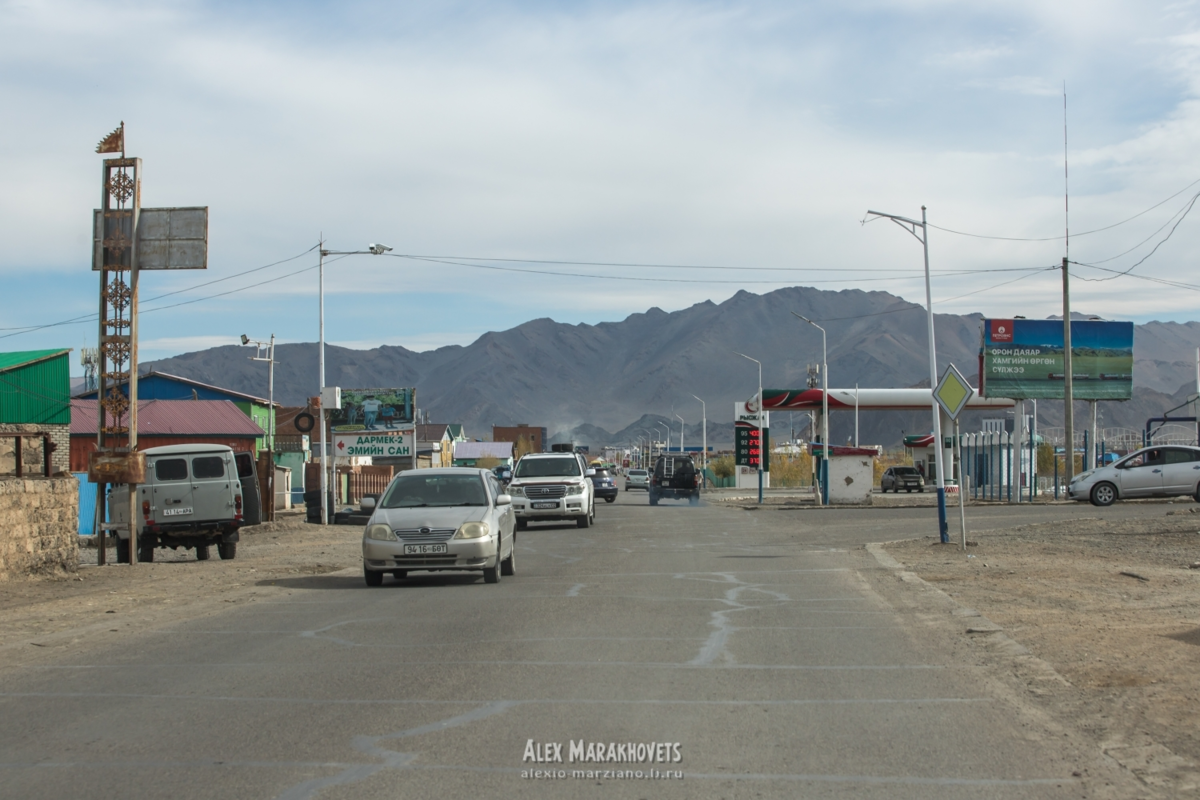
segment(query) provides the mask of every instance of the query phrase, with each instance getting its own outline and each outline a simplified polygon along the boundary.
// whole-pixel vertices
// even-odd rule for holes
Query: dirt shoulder
[[[1062,676],[1065,682],[1025,681],[1036,702],[1059,719],[1090,734],[1106,753],[1151,785],[1167,791],[1169,796],[1200,791],[1200,584],[1200,569],[1189,568],[1200,560],[1200,506],[1163,504],[1161,514],[1134,521],[1107,520],[1099,516],[1082,517],[1066,523],[1041,524],[972,533],[965,555],[956,545],[941,545],[929,538],[886,544],[885,550],[908,570],[957,601],[961,633],[974,637],[1008,636]]]
[[[151,627],[221,613],[232,603],[254,602],[292,593],[316,576],[360,566],[362,528],[354,526],[323,526],[306,524],[301,514],[275,522],[243,529],[234,560],[220,560],[214,550],[209,561],[197,563],[194,550],[156,549],[154,563],[115,565],[115,548],[108,548],[108,566],[96,567],[96,548],[80,548],[80,567],[75,573],[0,580],[0,663],[7,666],[35,662],[63,649],[83,649],[93,643],[112,641],[114,636],[137,633]]]

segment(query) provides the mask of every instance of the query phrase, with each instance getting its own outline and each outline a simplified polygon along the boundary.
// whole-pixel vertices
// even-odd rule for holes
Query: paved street
[[[860,544],[932,533],[933,509],[749,510],[669,503],[651,509],[642,495],[623,495],[615,505],[600,504],[597,527],[537,526],[519,534],[517,575],[487,586],[477,576],[420,574],[367,590],[357,569],[275,581],[291,591],[210,616],[148,629],[113,644],[65,654],[50,667],[4,668],[0,707],[0,797],[342,798],[663,797],[1021,798],[1103,796],[1107,779],[1113,796],[1128,796],[1122,779],[1088,744],[1031,711],[994,676],[995,666],[931,633],[875,586],[898,584]],[[981,529],[1088,514],[1083,506],[972,509],[971,524]],[[609,757],[608,745],[646,744],[666,762],[569,762],[573,742]],[[563,763],[530,763],[525,754],[553,755],[558,743]],[[1104,513],[1137,516],[1140,506],[1129,504]],[[554,770],[553,777],[528,777],[529,770]],[[642,778],[603,774],[641,770]]]

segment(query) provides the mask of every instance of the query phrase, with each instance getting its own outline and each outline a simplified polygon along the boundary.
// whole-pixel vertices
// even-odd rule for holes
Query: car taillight
[[[150,515],[150,503],[148,500],[142,502],[142,512],[144,517],[148,520]]]
[[[235,496],[235,517],[240,520],[242,516],[242,510],[243,506],[242,501],[242,497],[240,494]]]

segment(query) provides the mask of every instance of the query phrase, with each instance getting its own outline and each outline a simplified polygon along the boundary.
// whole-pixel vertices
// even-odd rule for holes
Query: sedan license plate
[[[183,507],[181,508],[167,508],[163,509],[163,516],[189,515],[193,513],[193,509],[189,507]]]
[[[533,502],[531,505],[533,509],[554,509],[558,507],[558,502]]]
[[[403,554],[410,555],[443,554],[448,553],[448,545],[444,544],[406,544],[403,548]]]

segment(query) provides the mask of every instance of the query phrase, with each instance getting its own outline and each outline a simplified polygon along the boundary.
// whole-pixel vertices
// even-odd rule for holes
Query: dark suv
[[[890,490],[897,493],[903,488],[909,493],[915,489],[919,492],[924,492],[924,479],[918,470],[911,466],[894,466],[888,468],[881,477],[880,484],[881,491],[885,493]]]
[[[651,473],[648,491],[650,505],[656,505],[661,498],[675,499],[687,499],[691,505],[699,505],[701,476],[691,456],[683,455],[664,455],[658,457]]]

